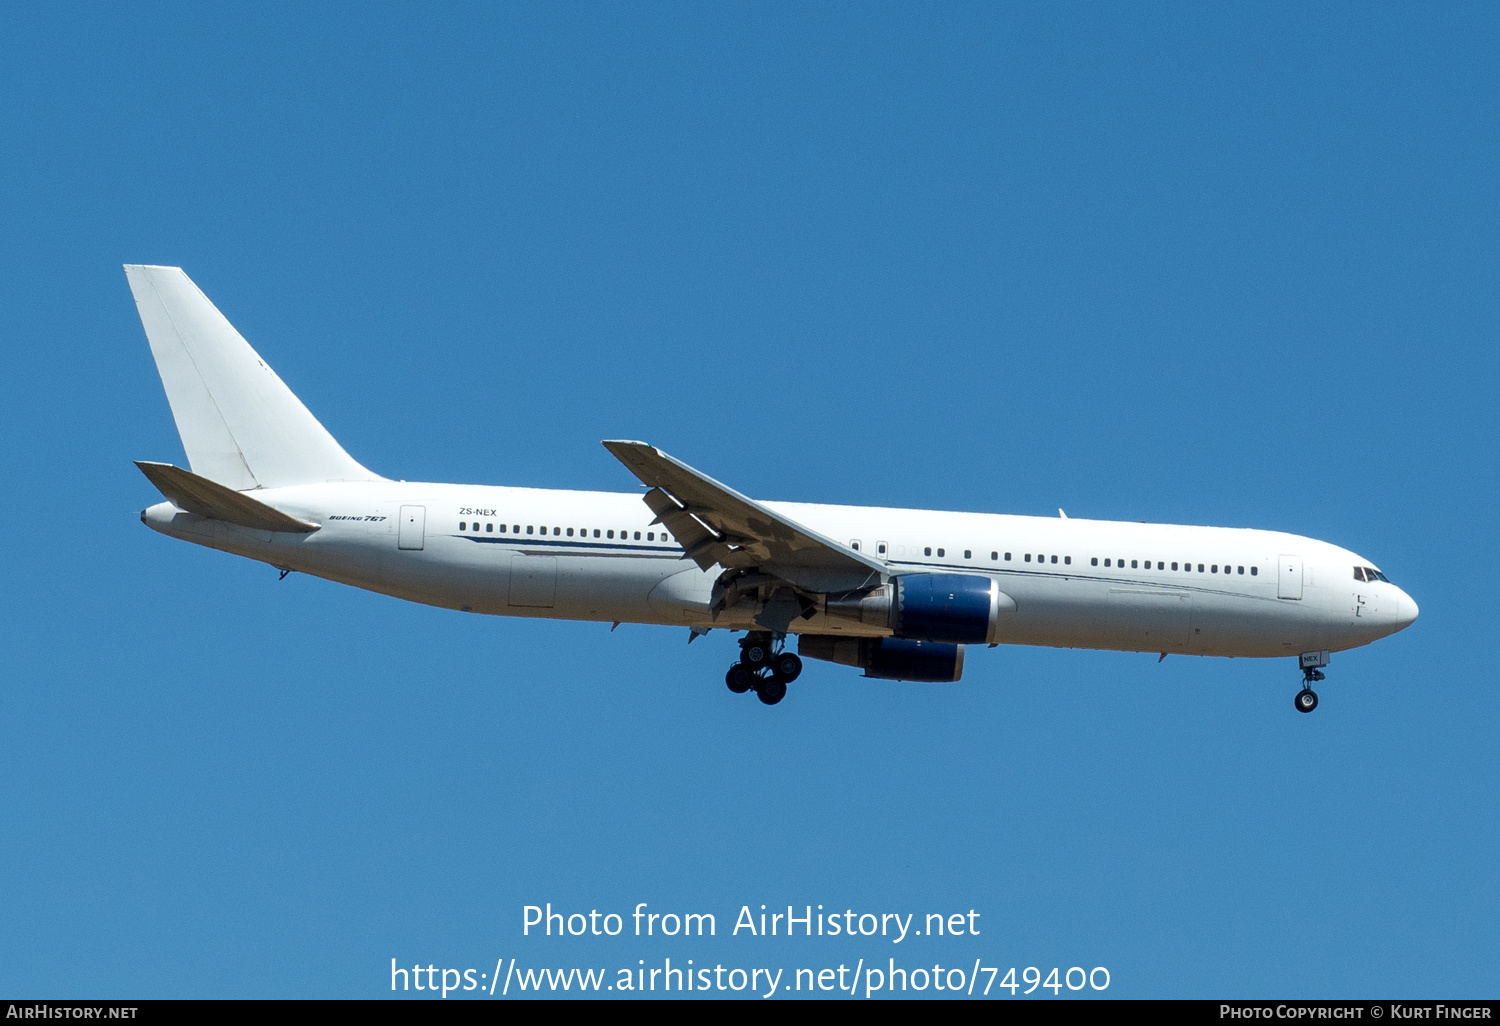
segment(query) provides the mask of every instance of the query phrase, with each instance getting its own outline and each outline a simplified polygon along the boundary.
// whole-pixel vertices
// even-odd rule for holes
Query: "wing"
[[[752,569],[812,592],[848,591],[883,583],[887,570],[883,563],[813,531],[718,482],[642,441],[603,441],[603,445],[650,489],[644,497],[647,506],[684,546],[685,554],[705,570],[717,564],[728,569]]]

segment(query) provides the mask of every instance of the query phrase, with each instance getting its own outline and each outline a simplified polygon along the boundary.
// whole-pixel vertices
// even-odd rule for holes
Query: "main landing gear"
[[[1326,651],[1302,653],[1299,660],[1303,675],[1303,686],[1294,699],[1294,705],[1299,712],[1309,713],[1315,710],[1319,703],[1318,694],[1310,687],[1313,683],[1322,681],[1326,678],[1321,668],[1329,664],[1330,653]]]
[[[802,673],[802,661],[798,655],[782,650],[784,638],[778,638],[767,632],[750,632],[740,641],[741,651],[739,660],[730,667],[726,674],[726,684],[732,693],[741,694],[754,690],[762,702],[768,705],[776,705],[785,697],[788,685]]]

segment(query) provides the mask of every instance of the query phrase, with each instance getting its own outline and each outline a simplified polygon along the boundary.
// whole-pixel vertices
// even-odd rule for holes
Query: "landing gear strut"
[[[1328,665],[1330,657],[1329,651],[1302,653],[1299,660],[1303,675],[1303,686],[1294,699],[1294,705],[1299,712],[1309,713],[1315,710],[1319,703],[1318,694],[1310,687],[1313,683],[1322,681],[1326,678],[1321,668]]]
[[[749,632],[740,642],[741,652],[739,660],[731,665],[726,675],[726,684],[733,694],[742,694],[753,689],[764,704],[775,705],[785,697],[788,685],[802,673],[802,661],[797,654],[784,651],[784,636],[761,631]]]

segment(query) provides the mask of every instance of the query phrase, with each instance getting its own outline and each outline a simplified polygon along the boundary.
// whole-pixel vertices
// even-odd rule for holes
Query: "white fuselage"
[[[1374,565],[1346,549],[1304,537],[1270,531],[882,508],[767,502],[771,510],[888,564],[890,573],[970,573],[991,576],[1016,607],[1001,617],[998,643],[1264,658],[1361,647],[1414,621],[1417,605],[1393,583],[1358,579],[1354,570]],[[709,614],[716,569],[700,571],[656,523],[638,494],[373,481],[256,490],[257,500],[322,527],[310,534],[257,531],[186,513],[167,501],[143,511],[142,521],[162,533],[304,573],[431,605],[488,614],[751,630],[756,610],[745,604]],[[886,631],[819,612],[790,626],[792,633],[882,636]]]

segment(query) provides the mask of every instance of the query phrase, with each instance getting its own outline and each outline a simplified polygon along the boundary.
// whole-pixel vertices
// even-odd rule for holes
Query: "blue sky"
[[[1494,631],[1489,568],[1496,502],[1498,14],[1492,5],[475,5],[16,7],[0,37],[0,425],[10,549],[0,603],[0,992],[15,996],[381,996],[391,960],[483,969],[499,958],[608,967],[664,957],[797,967],[895,955],[963,964],[1109,967],[1112,996],[1494,996],[1500,955]],[[630,491],[635,483],[597,441],[642,437],[755,497],[1260,527],[1319,537],[1364,553],[1422,604],[1408,632],[1334,659],[1317,714],[1297,715],[1292,663],[1004,648],[972,653],[960,685],[900,685],[814,664],[775,710],[725,691],[732,642],[717,633],[687,648],[686,631],[482,618],[414,606],[171,541],[136,521],[155,494],[130,461],[183,457],[119,264],[181,264],[357,459],[391,477]],[[716,912],[723,931],[742,904],[907,912],[980,910],[983,936],[903,945],[720,937],[707,944],[521,938],[522,905]]]

